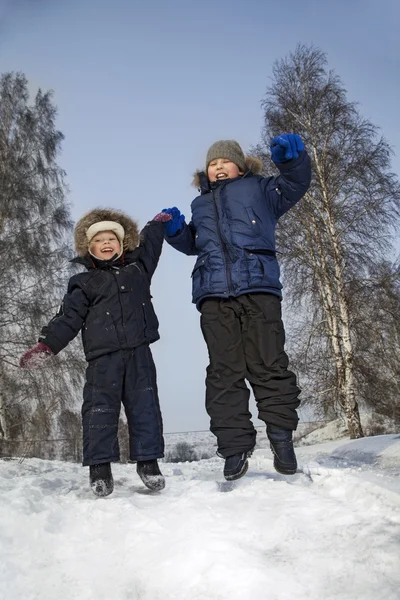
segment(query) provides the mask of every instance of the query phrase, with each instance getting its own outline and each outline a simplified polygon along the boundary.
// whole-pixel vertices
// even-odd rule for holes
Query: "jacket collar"
[[[244,175],[239,175],[238,177],[234,178],[219,180],[221,181],[210,182],[205,172],[206,171],[199,172],[198,175],[200,183],[200,191],[202,195],[208,193],[225,185],[253,175],[253,173],[250,168]]]
[[[121,267],[127,262],[131,262],[131,258],[135,251],[128,251],[124,253],[118,259],[112,258],[105,260],[98,259],[88,254],[82,257],[78,256],[69,261],[72,263],[85,266],[88,270],[95,269],[100,269],[109,270],[115,268]]]

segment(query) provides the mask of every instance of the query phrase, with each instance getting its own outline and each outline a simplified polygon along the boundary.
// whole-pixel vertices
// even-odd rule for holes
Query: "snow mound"
[[[302,437],[296,441],[296,446],[311,445],[344,438],[349,438],[347,429],[345,423],[340,419],[336,419]]]

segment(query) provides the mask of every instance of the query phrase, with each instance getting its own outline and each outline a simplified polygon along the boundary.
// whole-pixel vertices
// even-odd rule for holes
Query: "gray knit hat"
[[[214,160],[220,158],[225,158],[230,160],[236,164],[240,171],[244,172],[246,169],[245,156],[239,144],[234,140],[220,140],[211,145],[207,153],[206,162],[206,171],[210,163]]]

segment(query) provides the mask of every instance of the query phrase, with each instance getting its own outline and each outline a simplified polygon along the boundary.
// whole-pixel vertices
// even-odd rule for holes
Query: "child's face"
[[[111,231],[103,231],[105,232],[100,232],[94,236],[90,242],[90,252],[97,258],[105,260],[112,258],[116,254],[120,254],[121,250],[121,246],[119,241],[115,234]]]
[[[209,181],[212,182],[230,178],[234,178],[244,174],[241,172],[236,164],[228,159],[224,158],[218,158],[211,161],[208,167],[207,173]]]

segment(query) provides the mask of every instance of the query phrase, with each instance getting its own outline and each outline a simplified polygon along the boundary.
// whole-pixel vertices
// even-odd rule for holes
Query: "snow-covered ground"
[[[386,435],[354,441],[342,440],[297,448],[301,472],[290,478],[274,473],[271,454],[267,448],[258,449],[253,455],[248,475],[234,484],[225,482],[221,474],[223,462],[217,457],[192,463],[161,465],[168,481],[163,493],[152,494],[145,489],[131,464],[114,466],[115,488],[113,495],[104,499],[95,498],[89,488],[87,470],[75,464],[28,459],[24,461],[0,461],[0,598],[6,600],[325,600],[400,600],[400,435]]]

